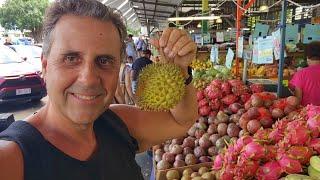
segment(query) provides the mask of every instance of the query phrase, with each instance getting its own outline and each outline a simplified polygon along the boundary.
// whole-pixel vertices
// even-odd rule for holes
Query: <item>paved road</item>
[[[33,102],[29,101],[27,102],[21,102],[5,104],[0,104],[0,113],[12,113],[14,114],[15,120],[20,120],[25,118],[35,112],[43,106],[47,100],[47,97],[45,97],[39,102]]]

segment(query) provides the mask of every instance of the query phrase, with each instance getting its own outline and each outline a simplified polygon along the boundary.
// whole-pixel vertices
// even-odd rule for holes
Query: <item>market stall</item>
[[[320,38],[320,26],[307,21],[294,23],[283,20],[287,17],[283,15],[281,20],[276,18],[269,25],[267,20],[255,22],[249,37],[239,24],[237,34],[231,33],[233,29],[225,30],[215,30],[211,33],[212,39],[208,42],[198,36],[193,36],[198,44],[198,51],[197,58],[192,62],[193,74],[193,83],[197,90],[198,110],[200,117],[184,137],[170,140],[153,147],[153,157],[156,179],[220,179],[224,180],[239,179],[320,179],[320,106],[301,106],[298,99],[293,95],[289,87],[289,83],[295,72],[307,66],[305,54],[305,45]],[[318,8],[320,4],[312,2],[302,4],[290,0],[284,1],[266,2],[269,10],[276,7],[279,17],[281,10],[288,15],[287,10],[296,7],[308,8],[308,11],[304,10],[303,15]],[[246,6],[235,1],[231,2],[243,11],[244,19],[259,10],[249,7],[257,7],[256,3],[250,1]],[[294,13],[292,19],[299,15]],[[316,23],[316,17],[311,21]],[[203,38],[207,38],[206,34]]]

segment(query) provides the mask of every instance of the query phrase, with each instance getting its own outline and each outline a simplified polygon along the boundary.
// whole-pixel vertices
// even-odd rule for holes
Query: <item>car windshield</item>
[[[0,46],[0,64],[1,64],[18,63],[23,61],[18,55],[18,54],[8,47],[2,46]]]
[[[42,49],[42,48],[35,46],[13,46],[13,47],[16,51],[21,57],[27,57],[28,59],[31,58],[39,58],[41,57]]]

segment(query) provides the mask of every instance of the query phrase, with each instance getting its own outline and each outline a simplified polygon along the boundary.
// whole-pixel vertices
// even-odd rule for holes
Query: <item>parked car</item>
[[[47,94],[45,84],[38,71],[30,64],[26,62],[15,52],[7,46],[0,45],[0,103],[13,102],[23,100],[31,100],[38,101],[42,99]]]
[[[37,71],[41,72],[42,71],[41,58],[42,48],[38,47],[39,46],[29,45],[10,45],[11,48],[18,53],[18,55],[22,58],[27,62],[33,65],[37,70]]]

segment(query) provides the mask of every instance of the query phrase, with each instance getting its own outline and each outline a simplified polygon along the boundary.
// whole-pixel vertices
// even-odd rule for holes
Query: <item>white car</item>
[[[37,101],[41,100],[42,97],[46,96],[46,89],[45,84],[38,71],[31,64],[24,61],[18,54],[8,47],[0,44],[0,104],[8,102],[17,101],[32,100]]]
[[[42,71],[41,58],[42,48],[38,47],[39,46],[29,45],[10,45],[10,49],[11,48],[18,53],[18,55],[28,63],[32,64],[35,69],[40,72]]]

